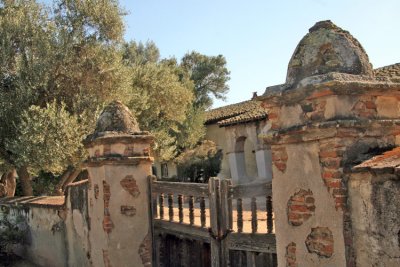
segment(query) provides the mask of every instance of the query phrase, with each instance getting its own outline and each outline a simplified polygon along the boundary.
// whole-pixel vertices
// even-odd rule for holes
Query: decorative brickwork
[[[111,195],[110,189],[110,185],[105,181],[103,181],[103,192],[104,208],[104,212],[103,227],[104,231],[108,234],[111,233],[113,227],[113,223],[109,212],[109,203]]]
[[[103,255],[104,267],[112,267],[109,257],[108,250],[103,250]]]
[[[298,266],[296,260],[296,243],[292,242],[291,243],[290,242],[286,248],[286,256],[285,254],[286,262],[286,267],[296,267]]]
[[[275,146],[273,147],[272,148],[272,159],[273,163],[277,169],[283,172],[286,170],[286,163],[288,159],[288,155],[284,146]]]
[[[312,191],[308,190],[301,189],[289,198],[287,206],[288,223],[294,226],[299,226],[303,224],[303,222],[308,220],[314,214],[315,210],[315,204],[314,206],[315,200]]]
[[[151,257],[152,257],[151,239],[151,235],[148,233],[145,237],[140,246],[138,252],[142,261],[143,266],[147,267],[151,267],[152,265]]]
[[[121,214],[128,216],[129,216],[133,217],[132,216],[136,215],[136,208],[132,206],[121,206]]]
[[[334,197],[336,209],[343,209],[346,205],[347,199],[347,195],[346,188],[343,182],[342,166],[342,162],[345,146],[344,146],[333,141],[329,142],[320,144],[320,150],[319,155],[322,172],[322,178],[324,182],[327,187],[330,194]]]
[[[307,236],[305,243],[309,252],[311,253],[315,253],[320,256],[328,258],[331,257],[334,251],[334,243],[333,236],[331,230],[327,227],[317,227],[311,229],[311,233]]]
[[[120,181],[121,186],[127,191],[134,197],[138,197],[140,193],[139,188],[136,182],[136,181],[132,175],[129,175]]]

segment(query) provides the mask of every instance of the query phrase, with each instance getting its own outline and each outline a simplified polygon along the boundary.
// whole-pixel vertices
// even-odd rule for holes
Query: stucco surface
[[[384,174],[379,177],[367,172],[352,174],[349,183],[349,196],[351,211],[351,218],[353,222],[353,229],[357,266],[380,266],[385,267],[400,266],[400,212],[399,208],[400,204],[400,184],[399,180],[385,179]],[[374,182],[377,178],[381,181]]]
[[[321,176],[321,172],[318,155],[319,149],[318,143],[312,142],[313,143],[285,145],[288,155],[287,168],[283,173],[275,167],[273,167],[274,176],[272,181],[274,190],[273,196],[274,210],[279,212],[275,212],[275,221],[277,244],[278,260],[279,266],[285,266],[286,262],[285,258],[286,250],[286,246],[292,242],[296,243],[296,257],[298,266],[303,266],[316,267],[325,266],[330,267],[345,266],[344,243],[343,237],[342,212],[335,209],[334,199],[329,194]],[[300,226],[293,226],[289,225],[286,211],[289,198],[300,189],[311,190],[315,198],[315,216],[311,217]],[[334,252],[331,258],[321,257],[313,253],[308,253],[305,243],[307,236],[311,233],[311,229],[317,227],[328,227],[332,232],[334,239]]]

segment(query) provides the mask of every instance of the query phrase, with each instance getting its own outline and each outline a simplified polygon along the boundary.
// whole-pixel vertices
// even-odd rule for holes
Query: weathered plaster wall
[[[65,221],[67,244],[66,242],[69,266],[75,266],[78,264],[81,266],[90,266],[91,262],[89,235],[90,228],[89,227],[90,220],[88,212],[88,180],[75,183],[67,187],[67,195],[65,203],[66,210],[60,215],[65,216]]]
[[[271,153],[270,150],[258,137],[262,130],[266,125],[266,121],[260,121],[258,122],[254,122],[243,124],[239,124],[225,127],[225,136],[226,148],[229,153],[229,158],[232,178],[234,183],[239,183],[250,182],[259,179],[264,179],[268,180],[272,179]],[[244,146],[238,146],[238,140],[244,138]]]
[[[40,266],[90,266],[90,255],[89,251],[90,247],[88,240],[89,225],[87,195],[87,182],[83,181],[68,186],[64,205],[63,202],[63,197],[39,197],[29,198],[21,197],[2,203],[8,211],[6,215],[9,219],[18,221],[22,220],[27,226],[26,236],[20,245],[16,246],[15,252],[22,257]],[[44,204],[32,203],[29,202],[41,202]],[[56,199],[57,204],[53,203]]]
[[[20,256],[40,266],[68,266],[69,261],[66,244],[67,244],[66,231],[65,223],[59,215],[61,210],[60,207],[39,206],[30,206],[22,204],[15,204],[3,204],[2,212],[1,216],[6,216],[9,221],[14,222],[18,225],[24,224],[27,226],[22,228],[27,229],[24,237],[20,244],[15,247],[15,253]]]
[[[217,146],[217,149],[222,149],[223,153],[223,155],[221,163],[221,168],[220,173],[217,175],[222,178],[231,178],[231,172],[229,160],[229,152],[230,152],[227,147],[227,143],[225,134],[225,130],[224,128],[220,128],[217,124],[211,124],[206,126],[206,132],[205,139],[213,141]]]
[[[149,236],[150,232],[149,223],[148,190],[148,176],[151,175],[151,167],[152,161],[148,158],[140,158],[139,161],[129,161],[129,159],[124,163],[119,163],[117,159],[104,159],[106,162],[99,161],[89,166],[88,169],[90,179],[90,187],[88,195],[89,199],[89,206],[90,228],[89,235],[90,251],[92,266],[122,266],[148,266],[151,255]]]
[[[149,232],[149,226],[148,217],[141,215],[148,214],[147,183],[147,177],[151,171],[151,163],[135,166],[117,166],[107,165],[88,169],[91,180],[91,189],[89,192],[89,212],[91,220],[91,229],[89,236],[93,266],[107,266],[107,260],[111,266],[132,266],[132,262],[142,262],[139,252],[140,246],[146,236]],[[121,186],[121,181],[126,177],[131,175],[135,178],[137,187],[139,190],[137,195],[133,196]],[[109,205],[106,209],[104,205],[106,194],[105,189],[105,184],[110,187]],[[105,209],[109,211],[110,225],[110,230],[105,224]],[[127,214],[123,206],[132,208],[131,212]],[[98,186],[98,194],[96,199],[96,192],[93,188]]]
[[[274,190],[273,198],[274,210],[280,212],[275,212],[275,224],[277,236],[277,240],[278,260],[279,266],[285,266],[287,262],[287,246],[295,247],[295,255],[290,254],[290,259],[296,258],[297,266],[346,266],[344,248],[344,244],[342,218],[343,216],[342,211],[335,208],[335,199],[329,194],[321,176],[321,170],[319,158],[319,147],[318,142],[309,142],[311,143],[295,144],[286,145],[287,160],[286,163],[286,169],[282,171],[274,165],[273,169],[274,177],[272,181]],[[289,221],[288,210],[288,203],[291,197],[302,189],[313,193],[315,210],[313,215],[303,220],[302,224],[298,226],[292,225]],[[329,240],[318,239],[318,229],[324,229],[326,228],[330,231],[333,237],[333,242]],[[307,249],[306,241],[315,235],[313,232],[317,232],[315,240],[309,243],[315,242],[314,246],[310,245]],[[318,247],[318,243],[321,256],[311,249],[314,247]],[[299,205],[291,207],[294,209],[304,209]],[[301,214],[306,211],[300,210]],[[319,244],[325,244],[323,247]]]
[[[169,161],[165,163],[167,163],[168,171],[168,178],[173,178],[171,177],[177,176],[177,168],[176,164],[172,161]],[[156,177],[165,178],[160,175],[162,174],[161,167],[162,163],[156,159],[155,158],[154,166],[156,167],[157,173]]]
[[[353,226],[354,242],[357,266],[380,266],[384,267],[395,266],[400,266],[400,181],[397,179],[391,179],[386,174],[376,175],[369,172],[353,173],[349,181],[349,200],[351,211],[351,217]]]

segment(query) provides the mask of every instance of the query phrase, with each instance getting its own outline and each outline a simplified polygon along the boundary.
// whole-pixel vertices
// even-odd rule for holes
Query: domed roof
[[[114,101],[107,105],[101,114],[97,122],[96,127],[94,134],[98,134],[102,132],[109,132],[128,133],[132,134],[140,131],[139,126],[135,118],[127,107],[119,101]]]
[[[317,75],[325,74],[331,72],[335,72],[359,75],[373,76],[373,71],[372,66],[369,61],[368,56],[358,41],[348,32],[343,30],[330,21],[319,21],[310,29],[308,34],[304,36],[296,48],[289,63],[286,81],[287,84],[294,84],[307,77]]]

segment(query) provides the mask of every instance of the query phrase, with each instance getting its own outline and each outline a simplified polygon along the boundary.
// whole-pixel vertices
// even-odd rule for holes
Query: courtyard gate
[[[276,266],[276,245],[274,231],[271,195],[272,193],[271,182],[257,182],[232,186],[230,180],[211,178],[207,184],[163,182],[150,179],[150,188],[152,197],[153,251],[153,261],[156,266],[211,266],[215,267],[232,266]]]

